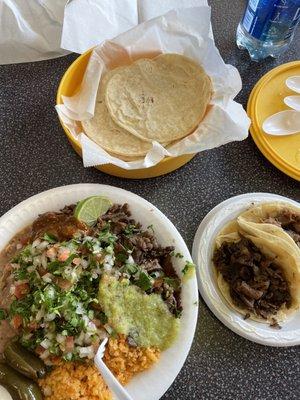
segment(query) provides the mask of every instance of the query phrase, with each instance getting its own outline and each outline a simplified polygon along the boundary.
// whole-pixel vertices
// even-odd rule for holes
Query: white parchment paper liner
[[[225,64],[209,35],[210,25],[210,7],[204,6],[177,10],[173,10],[162,16],[143,23],[110,41],[106,41],[95,48],[92,54],[82,83],[81,90],[73,97],[63,97],[63,104],[55,106],[59,116],[75,138],[80,141],[82,147],[84,167],[110,163],[125,169],[137,169],[150,167],[156,164],[166,156],[175,156],[194,153],[213,148],[232,141],[244,140],[247,136],[250,121],[241,105],[232,100],[242,88],[240,75],[235,67]],[[207,114],[196,130],[192,134],[176,143],[167,150],[157,142],[153,142],[153,147],[144,158],[137,161],[126,162],[110,155],[83,133],[77,121],[87,120],[93,116],[97,91],[102,74],[106,68],[118,65],[118,60],[122,59],[125,63],[131,62],[146,52],[178,53],[189,57],[200,63],[212,79],[214,93]]]

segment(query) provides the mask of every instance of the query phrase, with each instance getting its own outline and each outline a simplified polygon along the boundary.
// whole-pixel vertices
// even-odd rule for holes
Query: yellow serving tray
[[[284,97],[296,93],[289,90],[285,84],[286,79],[291,76],[300,75],[300,61],[287,63],[275,68],[262,77],[255,86],[252,91],[249,98],[247,108],[247,112],[252,122],[250,129],[251,134],[257,146],[267,159],[275,166],[283,172],[296,180],[300,181],[300,133],[288,136],[272,136],[265,133],[262,129],[262,125],[265,119],[273,114],[289,108],[283,102]]]
[[[138,169],[134,170],[126,170],[111,164],[96,166],[96,168],[108,174],[120,177],[132,179],[142,179],[155,177],[169,173],[179,168],[191,160],[196,154],[185,154],[177,157],[166,157],[157,164],[149,168]],[[56,104],[62,104],[62,96],[72,96],[79,90],[92,50],[90,49],[75,60],[66,71],[62,78],[57,91]],[[82,157],[82,150],[80,142],[73,136],[69,130],[63,123],[61,119],[59,120],[70,143],[76,152]]]

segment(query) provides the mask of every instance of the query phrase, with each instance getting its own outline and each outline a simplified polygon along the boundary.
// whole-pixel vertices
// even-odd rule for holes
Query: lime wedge
[[[74,216],[79,220],[85,223],[90,226],[95,224],[100,216],[106,213],[113,204],[108,198],[101,196],[93,196],[80,201],[77,205],[74,212]]]

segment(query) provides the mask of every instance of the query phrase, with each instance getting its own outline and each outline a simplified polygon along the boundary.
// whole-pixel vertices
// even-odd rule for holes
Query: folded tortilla
[[[259,249],[262,254],[271,259],[274,259],[274,263],[281,267],[284,276],[289,285],[289,289],[292,301],[289,309],[284,304],[274,315],[270,315],[268,319],[265,319],[252,312],[238,306],[234,302],[230,294],[230,286],[224,279],[221,273],[215,269],[217,284],[219,289],[223,296],[232,308],[241,314],[249,313],[251,319],[260,322],[273,322],[274,316],[278,322],[283,321],[292,313],[298,309],[300,305],[300,256],[293,241],[285,240],[271,232],[267,232],[261,228],[261,224],[257,224],[249,223],[243,219],[238,218],[237,220],[231,222],[222,229],[216,238],[215,245],[215,249],[219,249],[225,242],[231,243],[233,242],[237,243],[244,237],[253,243]]]
[[[295,236],[297,236],[297,233],[293,236],[280,226],[277,220],[283,212],[290,212],[299,215],[299,225],[300,223],[300,207],[297,207],[289,203],[281,202],[271,202],[269,203],[262,203],[258,205],[252,207],[243,213],[238,217],[238,222],[241,223],[244,221],[250,225],[259,229],[265,232],[276,236],[284,241],[294,247],[296,252],[300,253],[300,241],[295,241]]]

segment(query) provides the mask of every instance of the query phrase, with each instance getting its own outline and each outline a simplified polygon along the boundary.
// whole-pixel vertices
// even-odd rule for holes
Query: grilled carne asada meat
[[[228,284],[230,289],[230,295],[235,305],[245,310],[245,314],[250,311],[256,315],[265,319],[276,314],[279,309],[285,304],[288,309],[291,305],[291,296],[288,283],[285,278],[282,268],[271,259],[267,258],[252,242],[242,237],[240,241],[236,243],[232,242],[224,242],[221,247],[214,252],[213,261],[217,270]]]
[[[281,212],[275,217],[270,217],[264,220],[263,222],[272,224],[282,228],[285,232],[289,234],[298,246],[300,247],[300,215],[295,212],[288,209],[286,209]]]

